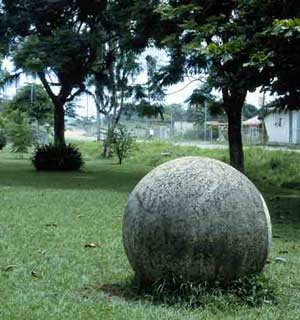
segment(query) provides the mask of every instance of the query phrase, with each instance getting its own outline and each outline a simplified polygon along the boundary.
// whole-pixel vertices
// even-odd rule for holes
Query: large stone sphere
[[[141,180],[130,195],[125,211],[123,226],[123,241],[126,253],[138,279],[145,284],[150,284],[158,280],[174,277],[183,281],[209,282],[218,281],[227,283],[237,278],[259,272],[263,269],[268,255],[271,242],[271,225],[269,213],[263,197],[251,181],[241,173],[230,166],[220,161],[199,157],[183,157],[166,163],[153,170]]]

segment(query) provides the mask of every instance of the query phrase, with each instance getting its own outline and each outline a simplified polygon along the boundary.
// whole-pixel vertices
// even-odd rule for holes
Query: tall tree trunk
[[[97,141],[98,143],[101,139],[101,116],[99,111],[97,107],[96,109],[97,113]]]
[[[104,141],[103,146],[103,158],[110,158],[112,155],[111,146],[114,133],[115,127],[113,120],[115,119],[110,119],[110,117],[109,116],[108,121],[107,134]]]
[[[111,157],[112,153],[111,152],[111,147],[112,133],[110,128],[108,128],[107,133],[107,135],[104,141],[103,146],[103,158],[107,158],[106,159]]]
[[[109,123],[108,127],[107,136],[104,143],[104,149],[103,154],[104,158],[108,158],[111,157],[112,151],[111,153],[111,149],[112,139],[113,139],[115,130],[119,122],[122,110],[122,104],[124,103],[123,94],[122,92],[121,97],[121,105],[119,104],[117,96],[117,88],[115,72],[114,68],[114,64],[112,61],[109,66],[109,71],[111,86],[111,95],[110,100],[111,110],[113,111],[111,115],[109,115]]]
[[[66,145],[65,140],[65,115],[64,104],[60,102],[55,103],[54,116],[54,144],[57,146],[63,147]]]
[[[223,90],[223,94],[224,108],[226,112],[228,120],[228,137],[229,143],[230,163],[233,167],[242,172],[244,172],[244,155],[242,137],[242,110],[246,99],[247,91],[243,92],[232,90]]]
[[[227,113],[228,119],[228,136],[229,144],[230,160],[230,164],[237,169],[242,172],[244,172],[244,156],[242,139],[241,124],[241,111],[243,110],[239,109],[241,110],[235,110]]]
[[[104,142],[104,146],[103,155],[104,158],[108,158],[111,157],[111,148],[112,140],[114,136],[115,131],[120,121],[120,118],[122,114],[124,104],[122,102],[117,111],[117,108],[115,108],[113,116],[108,126],[107,136]]]
[[[51,88],[49,83],[46,78],[46,72],[38,72],[39,77],[48,95],[52,101],[54,106],[54,144],[57,146],[62,146],[62,147],[66,145],[65,140],[65,113],[64,106],[66,102],[67,98],[72,92],[72,85],[62,85],[59,95],[55,95]],[[60,79],[60,84],[64,82]]]

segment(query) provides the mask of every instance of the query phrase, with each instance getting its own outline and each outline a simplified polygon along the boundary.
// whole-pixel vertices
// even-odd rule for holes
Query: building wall
[[[300,144],[300,111],[293,111],[293,119],[292,136],[292,140],[294,144]]]
[[[268,138],[268,143],[272,143],[293,144],[300,143],[300,111],[290,111],[288,112],[274,112],[269,114],[265,116],[264,120]],[[293,123],[291,128],[290,123]]]

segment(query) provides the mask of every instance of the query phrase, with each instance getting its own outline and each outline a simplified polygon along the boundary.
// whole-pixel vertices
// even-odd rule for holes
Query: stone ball
[[[123,223],[123,244],[130,263],[138,279],[143,283],[148,285],[156,281],[173,278],[196,282],[210,282],[219,281],[224,283],[262,271],[267,259],[271,242],[271,223],[269,213],[263,197],[251,181],[241,173],[232,167],[220,161],[201,157],[183,157],[163,164],[153,170],[141,180],[130,195],[126,206]]]

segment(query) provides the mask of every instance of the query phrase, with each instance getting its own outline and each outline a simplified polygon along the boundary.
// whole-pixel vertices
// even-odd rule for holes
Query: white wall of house
[[[268,138],[268,142],[271,143],[289,143],[289,115],[288,113],[276,112],[272,112],[265,116],[264,120]]]
[[[269,143],[290,144],[300,144],[300,111],[291,111],[287,112],[274,112],[270,113],[265,116],[264,121],[267,133]]]
[[[294,144],[300,144],[300,111],[293,111],[293,117],[292,138]]]

